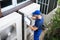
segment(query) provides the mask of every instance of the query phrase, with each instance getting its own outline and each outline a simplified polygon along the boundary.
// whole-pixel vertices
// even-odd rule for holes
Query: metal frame
[[[24,14],[20,12],[18,13],[22,15],[22,40],[26,39],[25,38],[25,34],[24,29],[25,29],[24,26]]]

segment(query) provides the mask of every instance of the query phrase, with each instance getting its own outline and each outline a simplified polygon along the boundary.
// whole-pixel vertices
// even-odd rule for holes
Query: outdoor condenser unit
[[[22,34],[23,36],[22,31],[22,15],[19,14],[15,12],[12,13],[4,17],[0,18],[0,40],[22,40]]]
[[[23,39],[21,40],[33,40],[33,38],[34,32],[30,29],[29,28],[27,25],[29,25],[33,24],[33,21],[31,19],[32,13],[36,10],[40,10],[40,5],[35,3],[33,3],[17,11],[21,14],[22,14],[22,19],[23,27],[22,25],[23,29],[23,34],[22,32],[23,36]],[[29,24],[29,22],[30,22],[30,23]]]
[[[57,7],[57,0],[36,0],[37,3],[40,4],[40,9],[42,13],[47,14]]]

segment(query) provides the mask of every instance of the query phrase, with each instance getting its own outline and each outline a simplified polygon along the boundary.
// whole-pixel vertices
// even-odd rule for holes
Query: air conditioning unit
[[[4,17],[0,18],[0,40],[22,40],[22,34],[23,36],[22,31],[22,15],[19,14],[15,12],[12,13]]]
[[[23,40],[33,40],[33,38],[34,32],[30,29],[29,28],[27,25],[33,25],[34,23],[32,22],[35,22],[31,20],[32,13],[36,10],[40,10],[40,5],[36,3],[33,3],[17,11],[21,14],[22,14],[23,27],[24,30],[23,33],[24,31],[23,36]],[[29,24],[29,22],[30,22],[30,23]]]

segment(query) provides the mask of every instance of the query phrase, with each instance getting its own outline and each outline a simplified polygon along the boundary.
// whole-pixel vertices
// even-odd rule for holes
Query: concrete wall
[[[56,14],[55,11],[56,11],[58,7],[55,8],[55,9],[48,14],[44,15],[46,14],[43,14],[44,18],[44,22],[47,26],[50,22],[51,24],[51,18],[52,20],[55,14]]]

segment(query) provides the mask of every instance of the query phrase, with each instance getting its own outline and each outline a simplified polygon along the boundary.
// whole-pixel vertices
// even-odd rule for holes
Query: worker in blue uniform
[[[39,40],[39,37],[42,31],[42,27],[44,20],[42,15],[40,11],[41,10],[36,10],[36,11],[32,13],[32,19],[35,20],[35,24],[32,26],[29,27],[34,31],[34,40]]]

